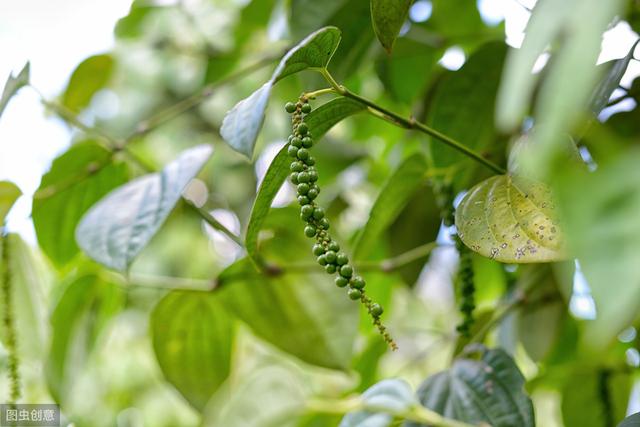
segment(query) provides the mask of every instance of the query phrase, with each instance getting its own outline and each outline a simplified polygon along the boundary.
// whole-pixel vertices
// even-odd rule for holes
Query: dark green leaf
[[[371,387],[362,394],[363,406],[375,408],[375,412],[360,411],[347,414],[340,423],[339,427],[388,427],[393,419],[393,413],[406,411],[417,402],[410,387],[404,380],[396,379],[387,379],[376,384]]]
[[[525,263],[546,262],[562,260],[566,257],[563,231],[558,222],[558,213],[549,188],[541,183],[516,176],[498,175],[479,183],[467,193],[456,209],[455,222],[461,239],[468,247],[486,257],[508,263]]]
[[[393,55],[381,54],[376,62],[376,72],[387,90],[393,98],[403,103],[410,103],[423,94],[432,76],[432,71],[440,56],[441,52],[422,43],[406,38],[402,38],[396,41]]]
[[[220,131],[221,135],[233,149],[251,159],[257,137],[264,121],[264,116],[272,86],[281,79],[287,76],[309,68],[325,68],[340,42],[340,30],[334,27],[325,27],[311,34],[290,50],[282,59],[269,81],[247,98],[237,103],[225,116]]]
[[[22,194],[19,188],[14,184],[8,181],[0,181],[0,226],[1,228],[6,216],[16,201]]]
[[[151,328],[154,350],[159,364],[165,376],[197,410],[202,411],[211,397],[229,375],[231,367],[231,355],[234,331],[232,320],[220,302],[217,294],[201,292],[173,291],[163,298],[156,306],[151,316]]]
[[[212,154],[212,148],[207,145],[201,145],[185,151],[175,160],[168,164],[161,172],[143,176],[120,187],[110,193],[91,208],[83,217],[76,230],[76,239],[80,247],[92,258],[108,267],[119,270],[126,270],[135,257],[148,243],[162,225],[179,200],[185,187],[197,174]]]
[[[114,61],[111,55],[103,54],[89,57],[79,64],[73,73],[62,96],[62,104],[69,109],[73,111],[78,112],[88,106],[94,94],[98,91],[106,86],[111,77],[114,66]]]
[[[371,210],[369,218],[354,247],[354,259],[365,259],[384,230],[391,224],[414,193],[424,182],[427,168],[426,160],[422,154],[417,153],[407,158],[393,173],[383,187]]]
[[[378,39],[387,52],[391,53],[395,41],[403,25],[407,19],[408,13],[413,0],[370,0],[372,24],[375,32]]]
[[[305,121],[308,125],[310,130],[313,134],[315,140],[318,141],[328,131],[335,125],[347,117],[366,110],[366,106],[359,102],[349,98],[341,97],[333,99],[313,110],[309,115],[305,117]]]
[[[427,124],[476,151],[488,156],[497,163],[504,154],[503,146],[496,144],[497,134],[494,124],[494,109],[495,97],[499,82],[507,49],[503,42],[493,42],[485,45],[478,49],[458,71],[450,73],[442,78],[434,93],[428,114]],[[438,167],[456,166],[457,172],[454,176],[454,184],[456,192],[467,188],[479,166],[457,151],[432,138],[430,142],[434,165]]]
[[[64,403],[68,398],[76,381],[81,375],[98,337],[112,317],[121,309],[124,303],[124,294],[118,288],[111,284],[105,283],[95,275],[88,275],[73,280],[67,287],[57,303],[51,316],[51,321],[53,332],[50,351],[46,365],[46,377],[49,388],[56,401]]]
[[[71,260],[79,251],[74,236],[77,225],[87,210],[110,191],[126,182],[129,175],[125,163],[114,163],[110,152],[93,141],[86,141],[74,145],[66,152],[53,161],[51,168],[43,177],[39,188],[34,197],[32,212],[35,229],[40,247],[56,265],[62,266]]]
[[[0,117],[1,117],[10,99],[17,93],[19,89],[29,84],[30,76],[30,64],[27,62],[21,71],[14,77],[11,73],[7,80],[3,89],[2,95],[0,98]]]
[[[247,258],[243,259],[225,270],[219,279],[225,285],[221,292],[226,306],[250,327],[257,336],[308,363],[334,369],[347,369],[351,358],[353,343],[357,330],[358,309],[357,304],[349,300],[344,293],[325,278],[326,274],[321,270],[271,277],[258,274]]]
[[[473,359],[467,357],[456,359],[449,370],[431,376],[420,386],[417,392],[418,398],[423,405],[449,418],[475,424],[485,422],[494,427],[531,427],[535,425],[532,401],[524,392],[524,378],[511,358],[501,349],[494,350],[480,349],[480,359]],[[406,423],[406,427],[417,427],[416,423]]]

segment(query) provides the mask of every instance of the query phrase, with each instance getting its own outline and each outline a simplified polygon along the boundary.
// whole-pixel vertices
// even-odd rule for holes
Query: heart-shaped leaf
[[[449,370],[431,376],[418,388],[417,395],[422,405],[439,413],[446,417],[473,424],[485,422],[494,427],[534,427],[533,405],[523,388],[525,380],[512,359],[502,350],[488,350],[480,347],[480,359],[474,359],[465,357],[456,360]],[[409,421],[405,427],[416,427],[419,425]]]
[[[151,327],[154,350],[159,364],[165,376],[195,408],[202,411],[214,393],[229,375],[231,367],[231,355],[234,334],[233,321],[220,302],[217,294],[201,292],[173,291],[163,298],[156,306],[151,316]]]
[[[14,184],[10,182],[6,181],[0,181],[0,228],[3,223],[6,216],[16,201],[22,194],[19,188]]]
[[[474,186],[465,196],[456,209],[455,221],[459,236],[468,247],[484,256],[506,263],[526,263],[558,261],[565,258],[563,233],[558,221],[558,215],[548,187],[541,183],[517,176],[499,175],[490,178]]]
[[[53,161],[51,168],[43,177],[39,188],[34,197],[32,215],[39,246],[56,265],[63,266],[72,259],[79,251],[74,235],[78,223],[87,210],[110,191],[126,182],[128,177],[127,166],[123,163],[114,163],[110,152],[93,141],[86,141],[74,145],[67,151]]]
[[[123,271],[127,269],[130,264],[160,228],[179,200],[185,187],[197,174],[212,154],[212,147],[205,145],[201,145],[185,151],[175,160],[170,163],[160,172],[140,177],[113,191],[90,209],[82,219],[76,230],[76,239],[80,247],[92,258],[108,267]]]
[[[324,68],[328,64],[340,41],[340,31],[335,27],[324,27],[311,34],[294,47],[284,56],[275,70],[270,80],[248,97],[237,103],[225,116],[220,131],[221,137],[235,150],[249,158],[253,155],[256,140],[262,126],[272,86],[281,79],[287,76],[309,68]]]
[[[0,97],[0,117],[1,117],[9,101],[17,92],[21,88],[29,84],[30,74],[30,64],[27,62],[23,68],[18,74],[17,76],[10,75],[7,80],[4,87],[2,94]]]
[[[392,414],[405,411],[417,403],[416,399],[410,387],[405,381],[398,379],[389,379],[379,382],[371,387],[362,394],[362,398],[364,406],[375,410],[375,412],[366,411],[360,411],[347,414],[342,420],[339,427],[388,427],[393,419]]]
[[[245,246],[248,254],[252,261],[259,264],[258,245],[258,235],[275,196],[288,176],[290,159],[287,153],[288,146],[286,144],[278,153],[271,163],[259,188],[253,207],[247,229],[245,240]],[[317,141],[332,127],[343,119],[351,115],[364,110],[365,106],[357,101],[341,97],[330,101],[313,110],[305,119],[316,141]]]
[[[394,43],[403,25],[407,19],[410,6],[413,0],[371,0],[370,4],[371,10],[371,17],[374,30],[378,39],[384,48],[390,53]]]
[[[115,62],[112,56],[107,54],[102,54],[89,57],[79,64],[73,72],[62,97],[62,104],[71,110],[78,112],[88,106],[92,99],[94,94],[106,86],[110,79],[114,68]]]

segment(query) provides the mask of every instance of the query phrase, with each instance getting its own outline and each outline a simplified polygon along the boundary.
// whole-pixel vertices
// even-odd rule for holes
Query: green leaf
[[[525,394],[524,387],[525,380],[512,359],[502,350],[488,350],[480,347],[478,360],[469,356],[456,359],[450,369],[431,376],[418,388],[417,395],[422,405],[439,413],[446,417],[474,424],[485,422],[494,427],[534,427],[533,405],[529,397]],[[416,423],[406,423],[406,427],[417,427]]]
[[[561,410],[564,426],[612,426],[617,421],[625,417],[633,382],[632,376],[627,372],[612,372],[604,368],[600,369],[596,368],[588,370],[582,369],[575,370],[566,380],[561,390],[562,400]],[[604,392],[608,393],[608,402],[604,403],[602,398]]]
[[[218,283],[224,283],[224,288],[220,291],[226,307],[249,326],[257,336],[308,363],[332,369],[347,369],[352,355],[353,342],[357,333],[358,315],[357,304],[349,300],[344,293],[325,278],[326,274],[321,270],[271,277],[258,274],[247,258],[235,263],[222,273]]]
[[[340,30],[334,27],[325,27],[309,35],[294,47],[284,56],[275,70],[270,80],[247,98],[238,102],[225,116],[220,131],[221,136],[233,149],[249,158],[252,157],[257,137],[264,121],[264,117],[272,86],[281,79],[287,76],[309,68],[325,68],[340,42]]]
[[[55,400],[64,403],[69,398],[72,388],[81,375],[98,338],[109,322],[124,306],[125,296],[121,290],[114,285],[104,282],[98,277],[94,275],[87,275],[78,278],[68,284],[56,305],[51,316],[52,338],[50,350],[46,364],[46,378],[51,393]]]
[[[607,105],[612,94],[618,87],[622,78],[625,73],[630,62],[633,58],[635,49],[640,41],[639,38],[633,45],[628,53],[625,57],[602,64],[597,68],[603,68],[606,70],[603,77],[592,93],[590,103],[592,112],[597,116]]]
[[[632,415],[631,415],[623,420],[617,427],[640,427],[640,413],[636,413]]]
[[[39,246],[56,265],[62,266],[72,260],[79,251],[74,237],[76,228],[82,217],[89,208],[113,189],[125,183],[128,177],[127,166],[123,163],[114,163],[110,152],[93,141],[86,141],[74,145],[67,151],[53,161],[51,168],[43,177],[39,188],[34,197],[32,215]]]
[[[537,131],[531,136],[536,147],[535,155],[528,159],[528,168],[546,178],[553,168],[562,168],[563,164],[555,161],[559,146],[558,141],[567,132],[571,131],[589,107],[589,100],[598,78],[598,70],[595,65],[601,50],[602,34],[622,10],[623,0],[615,0],[604,2],[597,0],[568,0],[559,3],[553,0],[541,0],[536,3],[526,29],[526,35],[521,48],[511,50],[506,66],[498,97],[497,122],[502,131],[511,131],[520,126],[523,118],[529,114],[529,108],[539,76],[532,76],[531,70],[538,58],[548,46],[554,46],[554,53],[545,72],[545,77],[537,90],[534,117]]]
[[[500,162],[504,154],[504,144],[495,144],[498,138],[494,123],[494,108],[496,92],[499,84],[507,49],[503,42],[493,42],[484,45],[472,54],[460,70],[446,74],[436,88],[428,115],[427,124],[496,162]],[[467,188],[478,171],[485,172],[478,164],[454,149],[430,137],[430,145],[434,166],[441,168],[452,166],[457,167],[453,182],[456,192]]]
[[[259,368],[247,375],[238,378],[239,385],[228,389],[224,388],[215,396],[205,414],[203,425],[210,427],[296,427],[298,417],[306,399],[310,394],[298,372],[275,364],[270,358],[269,365]]]
[[[372,24],[377,37],[380,42],[387,52],[391,53],[395,41],[403,25],[407,19],[409,10],[413,0],[371,0],[370,3]]]
[[[22,194],[19,188],[14,184],[8,181],[0,181],[0,227],[1,227],[8,213],[16,201]]]
[[[2,95],[0,98],[0,117],[1,117],[10,99],[17,93],[19,89],[29,84],[30,74],[30,65],[28,61],[15,78],[11,73],[7,80],[3,89]]]
[[[381,54],[376,61],[376,71],[385,88],[393,98],[402,103],[410,104],[418,97],[423,95],[433,75],[433,70],[437,61],[441,56],[441,51],[411,39],[402,38],[396,41],[393,55]]]
[[[218,295],[202,292],[172,291],[157,304],[151,315],[151,328],[154,350],[159,364],[165,376],[196,409],[202,411],[211,397],[229,375],[231,367],[231,355],[234,333],[233,322],[219,301]]]
[[[556,182],[557,196],[562,210],[569,248],[578,260],[595,301],[597,316],[585,325],[584,344],[593,350],[600,350],[613,341],[618,333],[632,324],[640,309],[640,225],[637,220],[640,209],[640,190],[637,185],[640,179],[640,171],[637,166],[640,159],[640,152],[632,150],[611,161],[599,164],[597,170],[591,173],[576,169]]]
[[[290,159],[287,153],[288,145],[285,145],[278,153],[269,167],[261,184],[255,199],[247,229],[245,244],[248,255],[253,262],[260,264],[258,249],[258,236],[274,198],[288,176]],[[340,97],[330,101],[313,110],[305,119],[317,142],[333,126],[343,119],[351,115],[364,110],[366,106],[356,101]]]
[[[17,234],[8,234],[2,238],[8,239],[9,259],[9,272],[12,281],[13,299],[12,305],[18,337],[18,352],[21,358],[27,361],[41,361],[49,334],[47,316],[47,298],[51,281],[51,276],[46,262],[37,250],[33,249]],[[3,326],[0,330],[0,338],[4,342],[6,338]],[[0,304],[0,319],[4,316],[2,308],[3,304]],[[0,272],[6,267],[0,263]],[[3,245],[0,245],[1,253]]]
[[[376,384],[371,387],[362,394],[361,398],[365,407],[369,406],[376,409],[376,412],[360,411],[347,414],[342,420],[339,427],[388,427],[393,419],[393,413],[407,411],[409,408],[417,403],[409,384],[403,380],[397,379],[387,379]]]
[[[305,121],[313,135],[315,141],[319,141],[332,127],[344,119],[352,115],[366,110],[366,106],[359,102],[349,98],[339,97],[331,100],[313,110],[305,117]]]
[[[132,4],[128,15],[122,18],[116,23],[114,31],[115,36],[120,39],[136,39],[141,38],[145,31],[144,24],[146,19],[156,11],[160,10],[164,7],[149,5],[148,2],[134,1]]]
[[[456,209],[455,221],[459,236],[468,247],[486,257],[508,263],[528,263],[557,261],[565,259],[565,243],[562,229],[557,221],[558,213],[550,191],[544,184],[517,176],[499,175],[490,178],[478,184],[467,193]]]
[[[366,258],[375,245],[382,232],[394,221],[415,191],[424,183],[427,167],[426,158],[422,154],[418,153],[406,158],[389,178],[380,192],[369,214],[369,218],[354,247],[354,258],[360,260]]]
[[[92,207],[81,220],[76,230],[76,239],[80,247],[93,259],[110,268],[124,271],[160,228],[179,200],[183,191],[187,185],[197,174],[212,154],[212,147],[204,144],[184,151],[178,158],[167,165],[161,172],[146,175],[130,182],[114,190]]]
[[[62,104],[72,111],[78,112],[88,106],[95,93],[106,86],[110,79],[114,68],[114,60],[112,56],[107,54],[102,54],[89,57],[79,64],[71,76],[62,97]]]

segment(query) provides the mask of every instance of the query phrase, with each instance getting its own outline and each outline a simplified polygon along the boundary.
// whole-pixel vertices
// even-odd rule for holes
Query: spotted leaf
[[[484,256],[506,263],[529,263],[557,261],[564,259],[564,238],[558,220],[557,210],[548,187],[544,184],[517,176],[502,175],[492,177],[478,184],[467,193],[456,210],[456,223],[461,239],[468,247]]]

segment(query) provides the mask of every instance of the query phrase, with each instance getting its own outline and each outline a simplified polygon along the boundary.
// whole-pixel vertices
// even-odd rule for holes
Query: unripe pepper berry
[[[348,263],[348,259],[347,255],[343,252],[339,252],[337,255],[337,259],[336,261],[338,265],[344,265]]]
[[[358,289],[363,289],[365,286],[365,282],[363,278],[359,276],[354,276],[351,280],[350,285],[351,283],[351,287]]]
[[[310,204],[306,204],[301,207],[301,214],[306,218],[311,217],[314,212],[314,207]]]
[[[328,263],[335,263],[336,259],[336,253],[333,251],[327,251],[325,254],[325,259],[326,259]]]
[[[334,274],[336,271],[337,267],[333,264],[327,264],[325,267],[326,272],[329,274]]]
[[[307,149],[305,148],[301,148],[297,150],[296,155],[297,153],[297,158],[304,161],[304,160],[309,158],[309,153]]]
[[[325,250],[323,246],[319,244],[314,244],[312,251],[314,255],[319,256],[325,253]]]
[[[299,182],[298,177],[298,173],[294,172],[290,174],[290,181],[295,185],[297,185]]]
[[[302,146],[306,148],[311,148],[313,144],[313,143],[312,139],[307,136],[305,136],[301,141]]]
[[[346,264],[346,265],[341,266],[339,271],[341,276],[347,278],[347,279],[351,278],[351,277],[353,273],[353,269],[350,265]]]
[[[360,291],[356,289],[349,289],[348,292],[348,297],[353,300],[357,300],[360,299],[362,294],[361,291]]]
[[[285,111],[290,114],[295,112],[296,108],[296,106],[295,104],[291,102],[287,102],[285,105]]]
[[[301,109],[302,113],[307,114],[311,112],[311,105],[307,103],[306,103],[302,105]]]
[[[326,257],[323,255],[321,255],[317,257],[317,262],[322,266],[328,265],[327,264]]]
[[[307,193],[308,198],[312,200],[315,199],[318,195],[318,191],[315,189],[310,188],[308,192]]]
[[[348,279],[347,279],[343,277],[339,276],[340,277],[336,277],[335,282],[336,286],[341,287],[345,287],[348,283]]]
[[[340,250],[340,246],[336,241],[332,240],[328,245],[328,249],[334,251],[334,252],[338,252]]]
[[[297,137],[293,137],[291,141],[291,145],[296,147],[298,148],[302,147],[303,144],[301,139]]]
[[[310,203],[310,199],[307,197],[303,195],[301,195],[297,197],[298,203],[301,205],[305,205]]]
[[[310,238],[315,236],[317,231],[316,227],[312,225],[308,225],[304,228],[304,232],[306,236]]]
[[[298,182],[305,183],[309,183],[310,179],[309,175],[308,173],[303,171],[304,172],[300,172],[297,177],[298,181]]]
[[[308,132],[308,126],[306,123],[302,122],[297,127],[297,132],[301,135],[303,136],[307,134]]]
[[[305,183],[301,183],[297,185],[297,191],[299,195],[304,195],[308,193],[310,189],[309,186],[309,184]]]
[[[304,160],[304,163],[309,166],[311,166],[315,165],[316,161],[314,157],[313,156],[309,156],[308,158]]]
[[[377,317],[381,316],[384,310],[383,309],[379,304],[375,303],[371,305],[370,311],[371,315],[377,318]]]
[[[288,155],[291,157],[297,157],[298,152],[298,148],[292,145],[290,145],[287,150]]]
[[[304,165],[302,162],[298,161],[293,161],[290,166],[290,170],[294,172],[300,172],[304,170]]]

